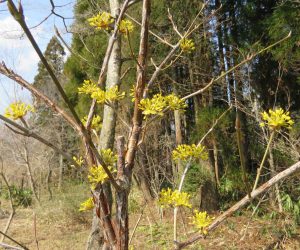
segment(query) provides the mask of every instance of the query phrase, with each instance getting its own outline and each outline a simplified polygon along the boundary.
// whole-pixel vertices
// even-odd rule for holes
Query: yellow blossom
[[[161,207],[176,207],[183,206],[191,208],[191,205],[189,201],[190,197],[190,195],[189,194],[185,192],[181,192],[177,190],[173,191],[169,188],[167,190],[165,189],[162,190],[159,195],[159,199],[158,202]]]
[[[112,87],[106,90],[105,95],[105,101],[114,101],[123,99],[125,95],[125,92],[119,92],[118,87],[119,86],[116,86]]]
[[[93,100],[94,99],[98,102],[96,103],[103,104],[104,104],[106,100],[105,91],[101,90],[103,89],[97,88],[97,90],[93,91],[90,96]]]
[[[116,154],[113,153],[111,149],[107,148],[109,149],[101,149],[100,152],[101,155],[103,160],[107,166],[112,166],[116,163],[118,158]]]
[[[97,132],[100,131],[101,127],[102,127],[101,118],[99,115],[97,115],[93,116],[93,117],[91,125],[91,128]],[[81,119],[81,120],[84,125],[85,126],[86,126],[87,120],[88,117],[86,115],[85,117]]]
[[[195,51],[195,45],[192,39],[183,38],[180,42],[180,47],[182,51],[186,53],[191,53],[194,49]]]
[[[194,216],[192,218],[192,223],[197,229],[199,231],[204,234],[207,234],[207,232],[206,228],[210,225],[214,218],[209,216],[208,215],[206,211],[205,212],[201,212],[197,210],[194,210]]]
[[[92,166],[89,170],[89,172],[88,179],[93,189],[97,186],[98,183],[103,183],[108,179],[108,175],[107,174],[101,165],[97,166]],[[111,149],[101,149],[100,152],[100,154],[104,162],[107,166],[110,172],[112,173],[116,172],[116,171],[113,166],[117,161],[117,155],[113,153]]]
[[[170,108],[170,109],[175,110],[181,110],[187,107],[187,104],[183,101],[185,100],[183,100],[174,94],[171,94],[165,97],[167,104]]]
[[[110,25],[114,22],[114,20],[110,13],[106,12],[102,12],[95,16],[92,16],[94,17],[88,19],[90,26],[94,27],[99,30],[103,29],[107,30],[110,29]]]
[[[78,88],[78,93],[81,94],[90,94],[90,95],[98,90],[100,88],[97,85],[97,84],[90,80],[84,80],[83,85],[83,86]]]
[[[81,167],[84,162],[83,158],[82,157],[81,155],[78,159],[76,156],[74,156],[72,157],[75,162]]]
[[[274,110],[272,110],[270,109],[268,113],[266,112],[262,112],[262,120],[263,118],[264,122],[260,123],[261,128],[262,127],[266,125],[271,129],[274,130],[279,130],[279,129],[284,127],[290,129],[291,129],[294,122],[291,118],[289,112],[285,112],[282,108],[278,108]]]
[[[94,166],[89,169],[89,172],[88,179],[91,185],[92,189],[95,189],[98,183],[103,183],[108,179],[108,175],[107,174],[101,165],[97,166]],[[112,173],[116,172],[116,170],[114,170],[112,166],[108,166],[109,171]]]
[[[22,118],[29,112],[35,112],[34,108],[30,105],[26,105],[25,103],[19,102],[13,102],[15,103],[11,103],[8,108],[7,107],[4,116],[11,119],[16,120]]]
[[[181,144],[174,150],[173,151],[172,156],[173,160],[177,161],[179,160],[186,161],[190,159],[198,159],[207,160],[208,158],[208,154],[205,149],[205,146],[192,144],[192,145]]]
[[[82,203],[80,205],[79,211],[83,211],[92,210],[94,207],[94,203],[93,198],[90,198],[88,199]]]
[[[143,110],[143,114],[146,116],[151,115],[158,115],[162,116],[163,114],[163,110],[168,107],[173,110],[182,110],[187,106],[184,101],[174,94],[166,95],[168,96],[162,96],[161,94],[157,94],[150,98],[146,98],[141,100],[139,106],[140,109]]]
[[[135,102],[135,87],[134,84],[130,90],[129,96],[132,97],[131,101],[134,102]]]
[[[133,31],[134,27],[134,26],[130,20],[124,19],[125,20],[121,20],[119,27],[119,32],[124,34],[126,35],[127,33],[131,33]]]
[[[155,114],[162,116],[163,114],[163,110],[167,105],[165,98],[160,94],[155,94],[152,99],[146,98],[141,100],[139,105],[139,109],[143,110],[143,113],[145,116],[150,115],[157,115]]]
[[[120,100],[125,97],[125,92],[119,92],[118,90],[118,86],[115,86],[110,88],[105,91],[98,87],[96,83],[95,83],[90,80],[85,80],[83,84],[83,86],[78,88],[78,93],[81,94],[85,94],[90,95],[91,98],[96,100],[98,104],[103,104],[108,101],[110,102]]]

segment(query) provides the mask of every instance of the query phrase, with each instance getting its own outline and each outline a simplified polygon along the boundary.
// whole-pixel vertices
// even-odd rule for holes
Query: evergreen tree
[[[59,116],[54,114],[47,106],[34,97],[34,107],[36,111],[32,120],[32,124],[37,132],[43,132],[47,137],[49,141],[57,145],[61,148],[67,148],[71,152],[74,147],[75,140],[72,128]],[[64,85],[65,82],[65,77],[63,73],[65,52],[63,47],[57,38],[54,36],[50,40],[44,53],[45,57],[57,76]],[[61,97],[49,74],[45,68],[42,62],[38,62],[38,72],[34,79],[33,85],[53,101],[59,105],[63,105]],[[57,154],[52,161],[52,165],[59,166],[59,184],[61,187],[64,171],[64,160],[62,156]],[[41,149],[45,155],[51,155],[48,153],[52,150],[49,147]]]

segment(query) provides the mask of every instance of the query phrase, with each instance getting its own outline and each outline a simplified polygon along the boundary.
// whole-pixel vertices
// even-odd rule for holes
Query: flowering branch
[[[131,1],[130,0],[126,0],[123,5],[120,11],[120,13],[116,21],[113,32],[112,33],[109,40],[108,45],[101,69],[98,80],[98,86],[100,87],[104,85],[105,77],[108,68],[108,64],[113,48],[113,46],[116,40],[117,40],[117,36],[119,28],[118,28],[121,21],[124,15],[128,5]],[[96,105],[96,100],[93,100],[89,111],[87,122],[87,128],[89,128],[95,111]]]
[[[61,115],[71,126],[79,132],[81,131],[81,129],[72,117],[68,114],[61,108],[52,100],[41,92],[31,84],[24,79],[19,75],[12,70],[6,67],[5,63],[3,62],[1,63],[0,64],[0,73],[4,75],[12,80],[16,82],[21,86],[28,90],[37,98],[43,101],[46,105],[57,113]]]
[[[25,33],[30,42],[35,50],[50,76],[57,88],[61,96],[66,104],[72,115],[76,123],[79,127],[83,127],[83,125],[80,120],[74,108],[70,102],[60,82],[54,72],[52,68],[43,54],[33,36],[25,21],[25,19],[23,13],[23,9],[20,1],[19,4],[19,8],[17,9],[12,0],[8,0],[7,2],[8,8],[11,14],[20,25]]]
[[[210,225],[205,231],[210,232],[214,230],[229,217],[234,213],[245,206],[255,198],[264,193],[277,183],[300,170],[300,161],[299,161],[285,170],[279,173],[258,188],[251,192],[251,198],[247,195],[242,199],[215,219],[214,219]],[[178,250],[182,249],[192,244],[205,237],[202,233],[191,238],[184,242],[176,242],[176,248],[174,249]]]

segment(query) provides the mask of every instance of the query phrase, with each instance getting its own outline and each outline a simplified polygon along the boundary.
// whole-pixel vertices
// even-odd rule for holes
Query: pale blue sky
[[[0,3],[0,61],[4,61],[9,68],[11,68],[29,82],[32,82],[37,70],[37,64],[39,59],[35,52],[32,48],[26,37],[25,38],[18,24],[10,15],[7,9],[6,3]],[[15,83],[0,74],[0,113],[3,113],[5,108],[12,102],[16,100],[21,100],[27,102],[31,102],[31,97],[28,91],[22,89]],[[42,51],[44,51],[49,41],[54,34],[54,25],[56,25],[67,41],[70,41],[70,34],[66,34],[61,17],[60,18],[53,15],[37,27],[31,30]],[[49,0],[23,0],[22,3],[25,17],[29,27],[35,26],[47,17],[51,12],[51,5]],[[56,9],[57,13],[65,17],[72,18],[73,16],[73,5],[76,0],[54,0],[55,6],[63,6]],[[74,20],[70,19],[66,21],[69,26]]]

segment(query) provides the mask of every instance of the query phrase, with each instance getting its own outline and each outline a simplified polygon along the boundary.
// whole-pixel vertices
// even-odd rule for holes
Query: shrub
[[[32,202],[32,190],[31,190],[27,188],[20,188],[14,185],[13,185],[9,187],[12,197],[14,205],[17,206],[21,206],[26,207],[31,206]],[[2,188],[1,192],[1,196],[5,199],[9,200],[9,193],[7,188]]]

